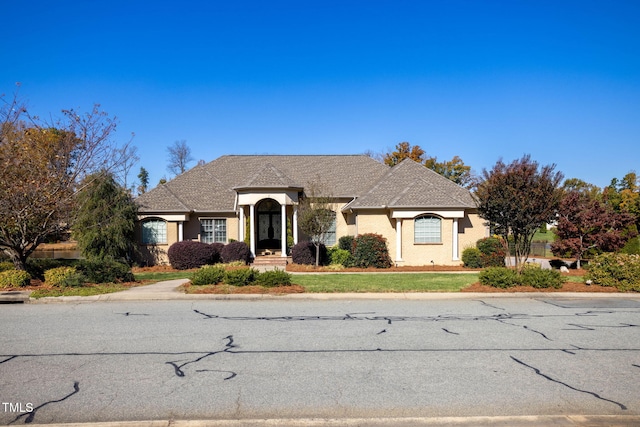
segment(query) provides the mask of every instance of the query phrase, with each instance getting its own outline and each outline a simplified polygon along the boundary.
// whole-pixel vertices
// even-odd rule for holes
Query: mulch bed
[[[618,293],[617,288],[611,287],[605,287],[597,285],[587,285],[583,283],[569,282],[563,284],[562,288],[559,289],[549,288],[540,289],[529,286],[517,286],[506,289],[502,289],[480,284],[481,283],[477,282],[465,288],[460,290],[460,292],[496,293],[507,293],[530,292],[542,292],[546,293],[553,292],[583,292],[606,293]]]

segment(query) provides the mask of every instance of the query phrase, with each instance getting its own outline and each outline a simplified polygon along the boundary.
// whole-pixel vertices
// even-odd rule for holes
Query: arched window
[[[165,220],[159,219],[150,219],[142,222],[142,244],[167,244],[167,225]]]
[[[414,243],[442,243],[441,234],[441,218],[434,216],[422,216],[414,219]]]

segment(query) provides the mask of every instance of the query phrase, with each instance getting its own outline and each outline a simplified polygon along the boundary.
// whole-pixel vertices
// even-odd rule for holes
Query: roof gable
[[[393,167],[366,192],[349,206],[351,209],[383,207],[390,208],[413,208],[418,207],[441,208],[474,208],[475,204],[469,191],[422,165],[410,159],[406,159],[399,164]]]

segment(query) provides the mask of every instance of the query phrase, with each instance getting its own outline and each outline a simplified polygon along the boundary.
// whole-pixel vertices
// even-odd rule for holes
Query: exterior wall
[[[462,251],[469,246],[474,246],[476,241],[486,236],[486,229],[483,224],[483,220],[474,212],[472,213],[466,213],[464,217],[458,219],[458,243],[457,260],[453,260],[453,219],[449,218],[442,218],[441,243],[414,243],[414,219],[404,219],[402,225],[402,233],[403,249],[402,254],[403,262],[399,265],[462,265],[461,257]],[[393,260],[395,252],[391,254]]]
[[[459,228],[460,237],[459,248],[459,255],[461,256],[463,250],[469,247],[475,247],[476,242],[481,239],[489,236],[489,229],[485,224],[485,220],[479,217],[479,215],[475,211],[465,216],[464,221],[460,219]]]
[[[387,245],[391,259],[395,262],[396,244],[395,220],[390,219],[388,215],[388,211],[383,209],[375,210],[365,210],[358,212],[356,223],[357,232],[355,235],[371,233],[382,235],[387,241]]]
[[[357,219],[357,231],[352,235],[370,233],[379,234],[386,238],[390,256],[393,262],[399,265],[417,266],[428,265],[461,265],[460,257],[464,248],[475,245],[476,241],[486,236],[487,232],[482,220],[474,211],[466,213],[464,217],[458,219],[458,242],[457,261],[453,256],[453,218],[441,218],[441,243],[414,243],[414,218],[402,219],[402,261],[396,260],[396,219],[391,219],[386,210],[379,210],[365,210],[358,212]],[[346,230],[350,230],[349,225]]]
[[[170,221],[166,221],[167,227],[167,242],[163,244],[146,245],[141,243],[142,241],[142,235],[140,223],[139,222],[136,228],[136,237],[138,244],[138,249],[140,253],[141,262],[146,265],[156,265],[158,264],[163,265],[169,263],[167,253],[169,247],[178,240],[178,222]]]
[[[142,244],[142,236],[140,222],[136,228],[136,237],[141,258],[141,262],[146,265],[169,264],[167,253],[170,246],[178,241],[179,235],[179,221],[166,221],[167,227],[167,242],[164,244],[146,245]],[[227,244],[230,239],[238,240],[238,216],[234,213],[213,213],[209,214],[205,213],[191,214],[187,221],[183,221],[183,240],[189,240],[200,241],[200,218],[223,218],[227,220]],[[153,218],[152,215],[147,218]]]

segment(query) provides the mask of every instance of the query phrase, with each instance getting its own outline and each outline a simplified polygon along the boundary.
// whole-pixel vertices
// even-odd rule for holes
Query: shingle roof
[[[187,212],[191,211],[210,212],[234,211],[237,190],[266,189],[278,188],[287,189],[308,188],[315,183],[320,184],[318,189],[330,192],[329,197],[356,198],[348,207],[355,209],[386,206],[391,207],[471,208],[475,206],[469,191],[415,162],[408,159],[391,168],[363,155],[231,155],[223,156],[204,165],[197,166],[167,182],[138,197],[141,212]]]
[[[406,159],[399,164],[391,168],[366,192],[349,205],[351,209],[380,207],[397,208],[474,208],[475,204],[470,192],[446,178],[410,159]]]

